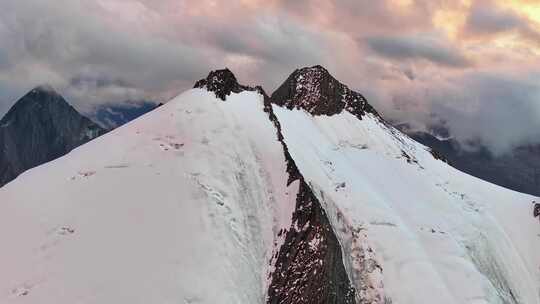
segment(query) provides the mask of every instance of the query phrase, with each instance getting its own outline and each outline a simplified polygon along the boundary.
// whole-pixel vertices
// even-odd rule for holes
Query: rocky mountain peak
[[[239,93],[245,90],[253,90],[252,88],[245,86],[239,84],[234,74],[227,68],[219,70],[211,71],[207,77],[196,82],[194,88],[204,88],[210,91],[215,93],[217,97],[225,101],[226,97],[232,93]]]
[[[24,116],[32,114],[37,115],[44,115],[45,113],[56,112],[60,108],[72,108],[59,93],[50,85],[41,85],[32,89],[17,101],[9,110],[2,120],[5,121],[14,119],[18,116],[24,115]]]
[[[0,150],[4,152],[0,154],[0,186],[10,181],[26,170],[52,160],[67,153],[76,147],[106,132],[105,130],[78,112],[58,93],[51,86],[40,86],[31,90],[16,102],[8,112],[0,121]]]
[[[202,88],[206,89],[211,92],[214,92],[217,97],[224,101],[226,100],[226,97],[232,93],[239,93],[243,91],[256,91],[262,95],[266,98],[269,98],[264,90],[261,86],[257,86],[253,87],[239,84],[233,72],[227,68],[219,70],[211,71],[207,77],[196,82],[194,88]]]
[[[271,99],[273,103],[291,109],[295,108],[305,110],[314,115],[334,115],[346,110],[361,119],[365,113],[372,113],[377,114],[362,95],[349,89],[348,87],[337,80],[323,66],[318,65],[295,70],[279,88],[272,94]]]
[[[32,93],[46,93],[50,94],[59,95],[58,93],[52,85],[48,84],[37,85],[33,90],[29,91]]]

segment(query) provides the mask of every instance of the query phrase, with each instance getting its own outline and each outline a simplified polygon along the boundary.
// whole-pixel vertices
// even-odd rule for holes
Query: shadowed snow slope
[[[365,99],[330,76],[326,70],[318,66],[296,71],[269,99],[260,88],[241,87],[229,70],[216,71],[191,90],[138,119],[72,151],[64,157],[29,171],[0,190],[0,303],[62,304],[81,303],[145,304],[150,303],[332,303],[457,304],[506,303],[540,304],[540,241],[538,220],[532,217],[532,197],[489,184],[461,172],[436,159],[433,152],[386,124]]]

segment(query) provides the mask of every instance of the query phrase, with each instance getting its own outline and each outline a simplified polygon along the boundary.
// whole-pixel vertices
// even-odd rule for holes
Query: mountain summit
[[[227,68],[219,70],[211,71],[207,77],[196,82],[194,88],[198,88],[205,89],[211,92],[214,92],[217,97],[224,101],[225,101],[227,96],[228,96],[232,93],[239,93],[243,91],[257,91],[266,97],[266,94],[261,86],[253,87],[247,86],[239,84],[235,75]]]
[[[345,110],[361,119],[365,113],[378,114],[375,110],[366,100],[361,94],[351,90],[348,87],[337,80],[323,66],[317,65],[312,67],[307,67],[295,70],[279,88],[272,94],[271,99],[273,103],[292,109],[292,108],[303,109],[314,115],[327,115],[329,116],[340,113]]]
[[[0,121],[0,149],[4,152],[0,154],[0,186],[10,181],[26,170],[64,155],[76,147],[104,133],[103,129],[79,113],[65,101],[66,100],[49,85],[34,88],[15,103],[5,116]]]

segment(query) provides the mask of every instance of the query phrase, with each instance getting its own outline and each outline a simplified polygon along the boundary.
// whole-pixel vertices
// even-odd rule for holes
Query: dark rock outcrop
[[[47,86],[41,86],[32,90],[20,99],[15,104],[0,121],[0,182],[0,187],[15,178],[24,171],[47,162],[64,155],[76,147],[104,133],[104,129],[80,114],[71,106],[53,89]]]
[[[211,71],[207,77],[196,82],[194,88],[203,88],[211,92],[215,93],[216,97],[224,101],[232,93],[239,93],[245,91],[255,91],[259,93],[264,96],[265,100],[269,98],[265,91],[261,86],[257,86],[253,87],[239,84],[235,75],[227,68],[219,70]]]
[[[295,212],[293,216],[293,224],[286,233],[284,243],[275,257],[274,271],[271,278],[271,283],[268,293],[268,304],[297,303],[314,304],[318,303],[349,304],[355,303],[355,296],[356,292],[349,279],[344,267],[342,257],[342,249],[327,216],[320,203],[304,180],[301,177]]]
[[[435,159],[440,160],[446,163],[450,164],[448,159],[441,153],[437,150],[433,149],[435,148],[430,148],[430,152]]]
[[[226,100],[226,97],[232,93],[239,93],[246,90],[252,90],[254,89],[247,86],[240,85],[237,80],[234,74],[227,68],[220,70],[211,71],[207,77],[196,82],[194,88],[204,88],[211,92],[214,92],[217,97],[224,101]]]
[[[351,90],[345,85],[336,80],[325,68],[318,65],[316,66],[303,68],[294,71],[280,87],[272,94],[271,99],[272,103],[292,109],[295,108],[304,110],[314,115],[326,115],[330,116],[340,113],[345,110],[351,113],[360,119],[367,113],[378,115],[376,111],[361,94]]]

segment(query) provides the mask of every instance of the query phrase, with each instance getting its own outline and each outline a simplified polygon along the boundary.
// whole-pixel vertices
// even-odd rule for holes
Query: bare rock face
[[[0,186],[2,186],[15,178],[24,171],[47,162],[64,155],[78,146],[87,142],[96,137],[105,133],[104,129],[80,114],[66,102],[64,98],[48,86],[41,86],[32,90],[20,99],[15,104],[0,121],[0,163]]]
[[[217,97],[224,101],[226,100],[226,97],[232,93],[239,93],[246,90],[254,90],[247,86],[240,85],[237,80],[235,76],[229,69],[225,68],[226,69],[211,71],[207,77],[196,82],[194,88],[204,88],[211,92],[214,92]]]
[[[227,96],[228,96],[232,93],[239,93],[243,91],[256,91],[263,95],[267,100],[268,96],[265,92],[261,86],[252,87],[239,84],[234,74],[227,68],[219,70],[211,71],[207,77],[196,82],[194,88],[203,88],[211,92],[215,93],[216,97],[224,101],[225,101]]]
[[[316,66],[303,68],[293,72],[287,79],[271,96],[272,103],[292,109],[301,109],[305,110],[313,115],[334,115],[346,110],[360,119],[367,113],[372,113],[378,116],[376,111],[366,100],[362,95],[349,89],[348,87],[336,80],[323,66]]]
[[[356,292],[349,279],[344,267],[342,257],[342,249],[325,212],[307,184],[301,179],[296,208],[293,217],[293,224],[286,233],[285,241],[276,257],[275,268],[268,293],[268,303],[273,304],[283,303],[308,304],[324,303],[341,304],[354,304]]]

